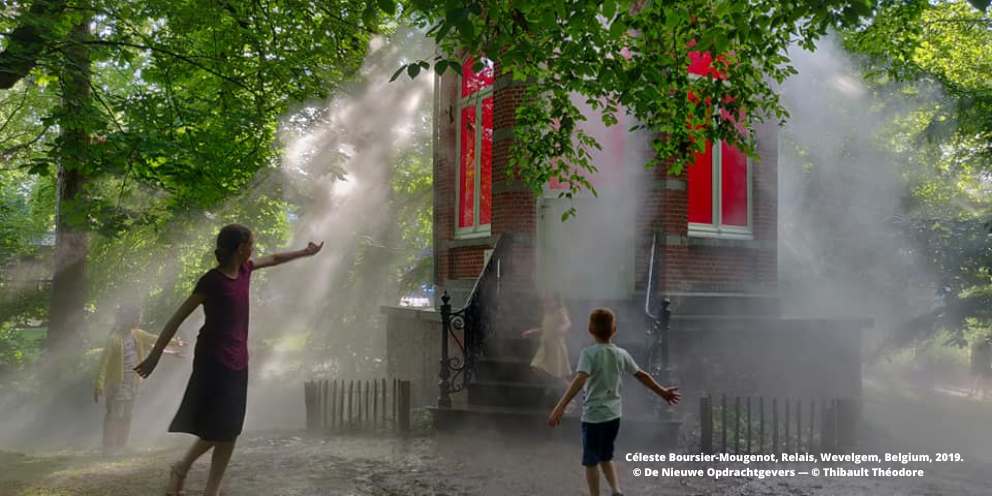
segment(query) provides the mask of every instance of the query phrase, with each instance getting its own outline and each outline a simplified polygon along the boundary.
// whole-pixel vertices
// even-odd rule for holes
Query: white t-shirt
[[[636,374],[640,369],[630,354],[625,350],[611,343],[597,343],[581,350],[576,371],[589,375],[584,387],[584,399],[581,421],[591,423],[601,423],[621,417],[621,393],[623,373]]]

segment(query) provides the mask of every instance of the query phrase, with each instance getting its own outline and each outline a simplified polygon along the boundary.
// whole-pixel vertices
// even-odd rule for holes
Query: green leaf
[[[989,6],[992,0],[968,0],[971,5],[977,9],[984,12]]]
[[[419,73],[421,69],[420,65],[418,64],[409,64],[407,67],[407,72],[409,76],[411,79],[416,78]]]
[[[389,15],[395,15],[396,11],[396,4],[394,0],[378,0],[379,8]]]
[[[377,29],[377,20],[378,16],[375,8],[375,4],[369,2],[363,12],[362,17],[363,23],[368,29],[373,30]]]
[[[434,36],[435,41],[439,42],[443,40],[453,26],[453,24],[443,20],[437,32]]]
[[[389,81],[392,82],[397,79],[402,72],[407,68],[407,65],[403,65],[398,68],[391,77]]]

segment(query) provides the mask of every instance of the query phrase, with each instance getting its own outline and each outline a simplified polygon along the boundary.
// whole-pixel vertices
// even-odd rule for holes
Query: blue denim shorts
[[[581,425],[583,452],[582,457],[582,465],[587,466],[594,466],[602,462],[611,461],[613,458],[615,441],[618,434],[620,423],[620,418],[600,423],[592,423],[582,422]]]

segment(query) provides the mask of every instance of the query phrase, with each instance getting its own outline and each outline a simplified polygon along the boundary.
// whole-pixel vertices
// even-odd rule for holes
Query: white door
[[[540,242],[538,288],[555,292],[567,299],[627,299],[634,290],[635,247],[638,235],[636,221],[638,212],[644,208],[647,178],[644,165],[651,153],[649,134],[641,132],[631,133],[629,129],[635,121],[624,114],[618,124],[608,128],[603,125],[600,116],[592,112],[581,99],[572,99],[589,119],[580,126],[599,142],[603,149],[591,151],[592,160],[600,172],[589,178],[599,192],[597,198],[586,192],[573,200],[557,198],[559,191],[549,187],[539,205],[538,237]],[[562,223],[561,214],[574,205],[577,215]]]
[[[618,221],[610,210],[595,204],[601,199],[581,199],[576,201],[577,216],[563,223],[560,216],[570,206],[567,200],[546,198],[541,204],[539,225],[541,278],[538,285],[540,289],[554,292],[567,299],[593,300],[598,299],[623,299],[630,296],[634,285],[634,241],[635,234],[632,223]]]

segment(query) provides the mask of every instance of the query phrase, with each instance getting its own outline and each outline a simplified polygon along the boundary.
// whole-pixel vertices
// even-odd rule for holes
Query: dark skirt
[[[247,368],[240,370],[232,370],[214,360],[197,357],[194,361],[193,370],[179,409],[169,427],[169,432],[179,432],[193,434],[205,441],[220,442],[232,442],[241,434],[245,418],[248,376]]]

